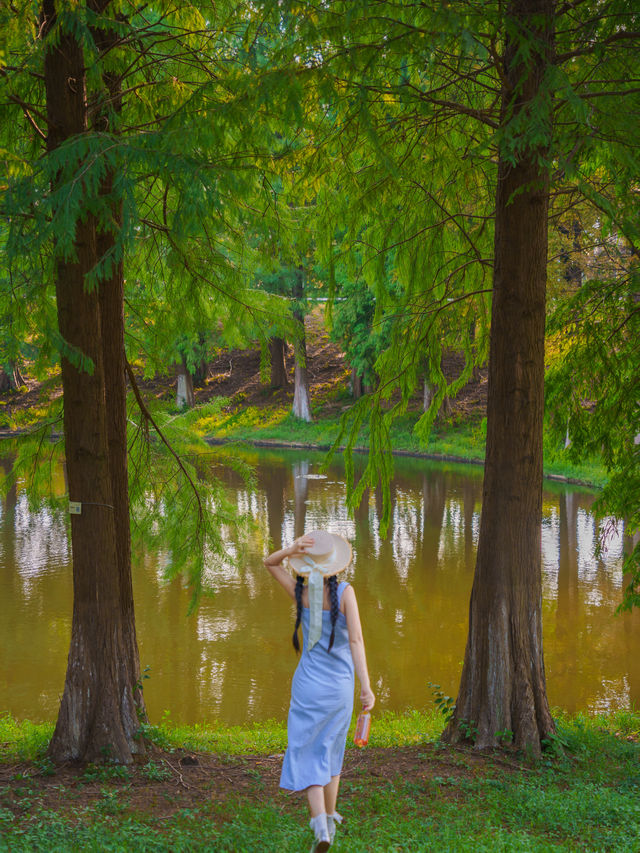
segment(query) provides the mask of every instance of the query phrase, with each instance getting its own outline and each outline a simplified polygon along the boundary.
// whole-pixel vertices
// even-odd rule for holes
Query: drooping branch
[[[176,452],[146,405],[142,396],[131,366],[127,358],[125,361],[126,371],[138,406],[142,414],[152,425],[161,440],[175,460],[178,466],[192,489],[198,505],[198,518],[201,525],[204,521],[205,515],[200,494],[197,487],[185,466],[180,457]]]

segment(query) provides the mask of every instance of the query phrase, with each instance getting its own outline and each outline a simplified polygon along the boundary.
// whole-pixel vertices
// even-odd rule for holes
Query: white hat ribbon
[[[309,632],[307,642],[307,647],[310,651],[321,637],[322,631],[323,592],[324,586],[324,569],[319,565],[308,555],[304,555],[303,560],[310,569],[308,580],[309,612],[310,610]]]

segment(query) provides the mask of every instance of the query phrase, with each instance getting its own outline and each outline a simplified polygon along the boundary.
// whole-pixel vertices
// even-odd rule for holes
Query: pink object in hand
[[[363,747],[367,745],[371,726],[371,716],[369,712],[364,712],[359,715],[356,724],[354,739],[354,744],[359,747]]]

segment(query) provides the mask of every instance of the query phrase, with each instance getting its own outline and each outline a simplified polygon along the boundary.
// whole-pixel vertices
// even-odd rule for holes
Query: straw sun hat
[[[288,561],[291,568],[299,575],[305,576],[310,574],[315,565],[321,570],[324,578],[337,574],[347,568],[352,559],[352,545],[342,537],[324,530],[316,530],[305,535],[313,538],[313,545],[307,548],[304,555],[288,557]]]

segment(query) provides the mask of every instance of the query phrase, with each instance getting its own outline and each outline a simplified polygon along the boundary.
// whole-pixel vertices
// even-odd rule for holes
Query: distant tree
[[[287,251],[281,250],[276,260],[269,269],[261,269],[257,277],[259,289],[283,297],[280,316],[273,314],[268,346],[271,359],[271,385],[275,388],[287,385],[285,357],[285,334],[292,338],[294,354],[294,394],[292,408],[294,416],[308,422],[312,421],[311,401],[307,360],[305,317],[308,311],[309,298],[313,296],[318,282],[313,265],[313,250],[305,246],[304,230],[298,232],[298,242],[288,246]],[[306,214],[302,211],[301,218]]]
[[[311,400],[307,356],[305,322],[305,283],[307,279],[306,272],[302,266],[295,269],[292,294],[294,301],[293,316],[297,323],[297,332],[294,341],[294,356],[295,360],[294,375],[294,396],[292,406],[292,412],[294,416],[309,423],[313,420],[311,409]]]
[[[272,328],[268,333],[268,345],[270,380],[270,388],[275,389],[286,388],[289,384],[286,361],[287,343],[282,323],[276,320]],[[285,267],[282,267],[276,262],[272,267],[258,270],[256,277],[258,286],[265,291],[283,297],[288,314],[288,301],[292,298],[291,271]]]

